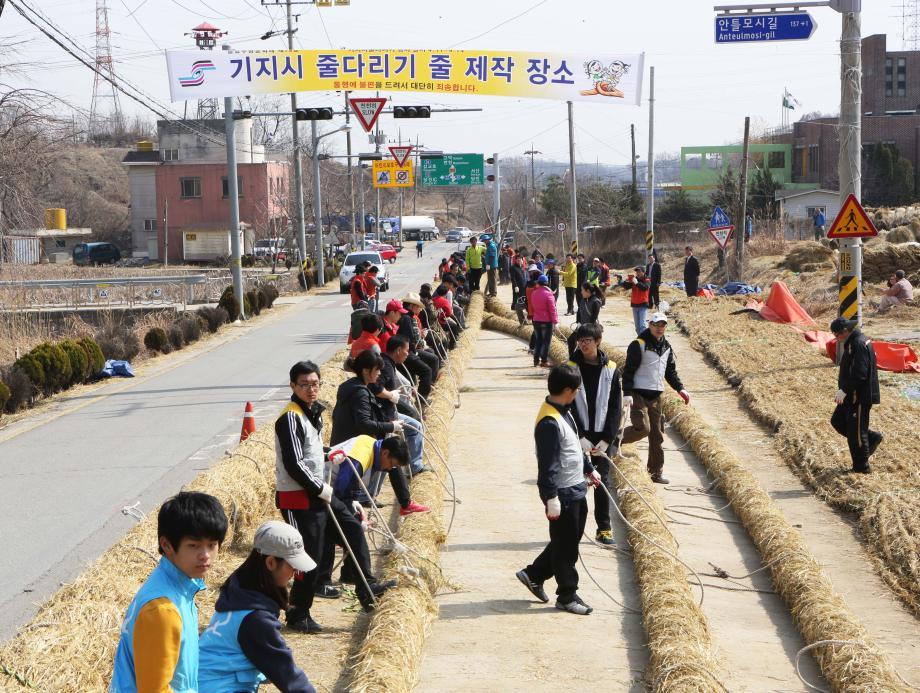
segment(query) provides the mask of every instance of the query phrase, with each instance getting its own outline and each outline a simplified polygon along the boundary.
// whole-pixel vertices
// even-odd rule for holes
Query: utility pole
[[[650,70],[649,111],[649,151],[647,165],[647,222],[645,255],[654,254],[655,241],[654,226],[655,187],[654,154],[654,82],[655,68],[651,65]]]
[[[637,180],[637,163],[635,139],[635,125],[631,124],[630,128],[631,136],[631,148],[632,156],[631,160],[632,180],[632,195],[638,195]]]
[[[355,214],[356,214],[355,205],[352,158],[352,149],[351,134],[350,129],[346,131],[347,160],[348,180],[348,191],[350,203],[350,223],[352,247],[357,247],[357,238]],[[350,127],[350,118],[351,110],[348,101],[350,92],[345,90],[345,125]]]
[[[413,216],[417,215],[417,201],[418,177],[420,174],[420,165],[419,142],[418,136],[417,134],[413,157],[415,169],[413,173]]]
[[[404,239],[403,228],[403,189],[401,186],[398,191],[398,204],[399,226],[398,244],[400,248],[402,248]],[[401,127],[398,131],[398,146],[402,146],[401,135]]]
[[[302,154],[300,141],[299,122],[296,117],[298,102],[296,92],[292,92],[290,96],[292,113],[292,132],[293,154],[294,183],[295,223],[298,244],[301,254],[301,264],[306,257],[305,208],[303,187]],[[294,47],[293,36],[296,31],[293,27],[292,8],[292,0],[286,0],[286,30],[288,50],[293,51]]]
[[[577,200],[577,186],[575,164],[575,147],[574,134],[573,101],[567,101],[568,115],[569,150],[570,168],[570,198],[572,230],[574,246],[577,251],[579,238],[578,223]]]
[[[164,225],[164,268],[168,267],[169,232],[168,221],[168,197],[164,195],[164,217],[163,221]],[[229,177],[228,179],[228,186],[229,184]]]
[[[4,248],[3,225],[3,191],[0,187],[0,271],[3,267],[5,249]]]
[[[493,221],[492,236],[496,243],[500,243],[501,239],[501,225],[500,221],[501,207],[501,183],[499,157],[499,152],[493,153],[494,163],[494,174],[493,205]]]
[[[224,100],[224,115],[226,138],[227,162],[227,176],[230,213],[230,229],[231,251],[230,267],[234,294],[240,305],[239,318],[246,320],[241,266],[240,220],[239,211],[239,195],[237,171],[235,132],[235,122],[233,118],[233,99],[227,96]],[[229,50],[230,46],[225,44],[222,49]]]
[[[861,33],[860,0],[852,0],[842,3],[842,28],[840,48],[841,62],[841,103],[838,133],[840,145],[838,165],[839,191],[841,206],[851,193],[861,202]],[[840,239],[839,315],[848,319],[856,319],[861,325],[862,313],[862,248],[861,239]],[[850,262],[843,262],[846,254],[850,255]]]
[[[735,263],[734,280],[743,281],[744,251],[746,220],[747,186],[747,175],[749,156],[749,135],[750,117],[745,117],[742,163],[739,182],[740,190],[740,210],[735,225]]]
[[[375,207],[375,238],[379,243],[381,240],[381,231],[380,216],[381,212],[380,199],[380,188],[375,186],[375,194],[376,198]],[[381,149],[380,144],[380,121],[378,117],[376,124],[374,137],[375,153],[380,153]],[[381,92],[377,91],[375,96],[379,98]]]
[[[360,205],[361,227],[361,249],[366,250],[366,225],[365,220],[366,216],[365,203],[365,186],[363,176],[364,169],[366,165],[359,160],[358,170],[359,178],[359,193]]]
[[[536,217],[536,203],[535,198],[536,194],[535,185],[535,168],[534,159],[535,155],[543,153],[541,151],[535,150],[533,143],[532,144],[530,150],[524,152],[525,156],[530,156],[531,160],[530,164],[531,172],[531,191],[530,202],[527,206],[527,208],[533,211]],[[526,226],[526,216],[525,218],[525,228]]]
[[[317,129],[316,120],[311,120],[313,175],[313,207],[314,211],[316,268],[317,276],[316,285],[320,287],[325,286],[324,267],[324,254],[321,197],[319,151],[319,139],[317,135]]]

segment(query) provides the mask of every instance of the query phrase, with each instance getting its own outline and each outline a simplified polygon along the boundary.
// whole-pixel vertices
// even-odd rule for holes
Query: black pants
[[[470,268],[468,272],[468,276],[470,288],[471,291],[480,291],[480,280],[483,272],[482,268],[478,269]]]
[[[325,533],[328,516],[325,504],[320,501],[320,508],[305,510],[280,510],[285,521],[299,531],[303,540],[304,548],[308,555],[319,564],[323,554]],[[290,593],[291,621],[302,619],[308,614],[314,599],[314,591],[317,585],[324,584],[318,580],[319,567],[307,573],[297,573]]]
[[[423,258],[423,250],[422,246],[417,246],[417,257],[421,258],[422,256]]]
[[[570,602],[577,592],[579,577],[576,569],[579,553],[579,544],[586,523],[588,508],[586,498],[577,501],[563,502],[560,517],[549,522],[550,542],[543,551],[525,570],[532,581],[542,583],[550,577],[555,577],[557,585],[556,593],[559,600],[564,603]]]
[[[648,305],[650,309],[658,307],[660,303],[660,284],[652,284],[650,287]]]
[[[685,279],[685,288],[687,296],[690,297],[696,296],[698,289],[698,277],[691,279]]]
[[[361,524],[351,507],[334,495],[330,506],[357,560],[357,565],[370,583],[373,579],[372,570],[369,551]],[[333,521],[329,518],[322,555],[315,570],[317,574],[316,584],[326,584],[330,582],[335,556],[335,547],[340,545],[346,553],[344,569],[356,578],[355,590],[361,602],[370,601],[370,596],[356,569],[353,558],[346,548],[340,534]]]
[[[576,287],[565,287],[566,300],[567,306],[567,313],[573,313],[574,311],[575,302],[577,289]]]
[[[412,376],[418,379],[418,390],[421,395],[427,399],[431,391],[434,377],[431,369],[424,359],[420,357],[418,353],[410,353],[405,363],[406,368]]]
[[[852,461],[852,469],[858,471],[867,471],[869,467],[869,448],[879,440],[880,434],[869,429],[869,423],[871,404],[844,402],[836,407],[831,418],[831,425],[839,434],[846,437]]]
[[[433,380],[436,380],[442,365],[439,357],[433,350],[427,349],[422,349],[417,352],[418,357],[428,366],[431,371]]]
[[[599,486],[594,488],[594,517],[599,531],[612,529],[611,516],[610,499],[604,489],[610,489],[611,475],[611,468],[609,463],[605,458],[597,457],[592,457],[592,462],[600,475],[603,488]]]

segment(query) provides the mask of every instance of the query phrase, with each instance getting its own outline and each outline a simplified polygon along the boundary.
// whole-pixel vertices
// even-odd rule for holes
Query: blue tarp
[[[717,290],[717,295],[738,295],[757,294],[761,293],[761,289],[762,288],[739,282],[730,282]]]
[[[104,377],[135,377],[132,367],[128,361],[120,360],[107,360],[102,370],[100,375]]]

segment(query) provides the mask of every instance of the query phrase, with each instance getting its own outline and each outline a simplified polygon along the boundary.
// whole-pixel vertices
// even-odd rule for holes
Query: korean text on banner
[[[338,50],[305,50],[301,51],[213,52],[204,57],[201,51],[166,51],[172,101],[259,94],[312,91],[375,90],[531,98],[640,105],[644,54],[578,53],[546,53],[512,51]]]

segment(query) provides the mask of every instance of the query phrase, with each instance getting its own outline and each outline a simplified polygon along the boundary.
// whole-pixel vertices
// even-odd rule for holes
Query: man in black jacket
[[[869,474],[869,459],[883,440],[883,434],[869,429],[869,420],[871,405],[880,403],[880,393],[876,357],[873,346],[859,329],[857,321],[836,318],[829,326],[837,341],[837,348],[842,350],[838,379],[838,390],[835,396],[836,407],[831,418],[832,427],[841,435],[846,437],[852,461],[852,472]]]
[[[688,297],[696,296],[699,286],[700,265],[697,259],[693,254],[692,246],[685,246],[685,261],[683,273],[683,277],[686,293]]]
[[[654,254],[648,254],[648,262],[645,269],[645,273],[650,283],[648,307],[651,310],[658,308],[660,301],[659,293],[662,276],[661,266]]]
[[[678,375],[672,347],[665,338],[668,317],[659,311],[651,316],[648,328],[629,344],[623,374],[623,406],[631,407],[630,415],[631,425],[624,430],[622,445],[635,442],[647,436],[649,440],[647,470],[653,482],[663,484],[670,482],[662,476],[664,461],[663,447],[664,422],[661,404],[661,396],[666,382],[689,404],[690,396],[684,387]]]
[[[582,294],[580,293],[580,289],[587,280],[588,267],[586,263],[586,256],[582,253],[578,253],[576,257],[576,272],[577,286],[579,287],[579,291],[576,295],[576,304],[580,307],[584,301]]]
[[[619,447],[620,427],[622,412],[621,376],[615,362],[599,349],[603,332],[602,326],[596,323],[580,325],[575,332],[577,348],[568,363],[578,369],[582,379],[572,412],[578,425],[581,446],[599,472],[602,484],[610,489],[610,465],[606,458],[594,453],[601,453],[609,457],[616,456]],[[594,493],[594,514],[597,525],[596,541],[605,545],[615,545],[612,530],[609,498],[602,488],[596,487]]]

